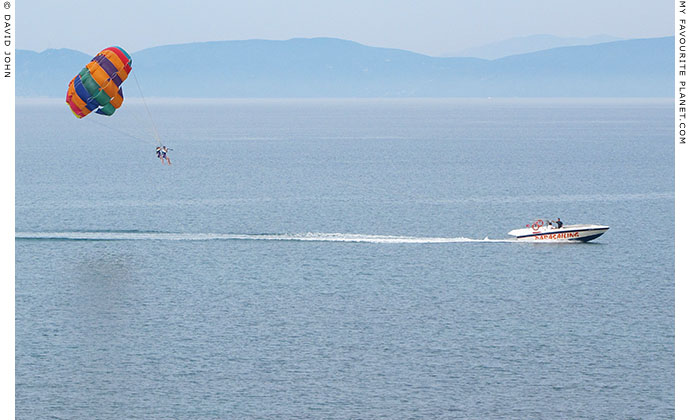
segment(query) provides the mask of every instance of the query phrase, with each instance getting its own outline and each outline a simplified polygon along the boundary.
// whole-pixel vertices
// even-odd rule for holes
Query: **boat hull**
[[[510,235],[515,236],[517,240],[521,241],[538,242],[588,242],[597,238],[604,234],[609,228],[608,226],[596,225],[571,225],[556,229],[550,229],[547,227],[542,227],[538,231],[530,228],[518,229],[509,232]]]

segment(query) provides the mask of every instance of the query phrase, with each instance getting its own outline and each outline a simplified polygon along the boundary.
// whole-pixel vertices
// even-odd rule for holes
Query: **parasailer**
[[[158,156],[164,165],[167,160],[168,165],[172,165],[170,159],[167,155],[168,151],[170,151],[173,149],[169,149],[165,146],[162,146],[157,148],[157,152]]]
[[[75,116],[80,119],[86,116],[93,111],[99,114],[107,116],[113,115],[118,108],[123,104],[124,97],[121,85],[127,78],[132,70],[132,60],[129,54],[121,47],[109,47],[99,52],[69,83],[66,98],[66,102]],[[143,101],[151,122],[158,146],[156,150],[157,157],[164,163],[170,164],[170,160],[167,156],[168,148],[162,145],[146,102]]]

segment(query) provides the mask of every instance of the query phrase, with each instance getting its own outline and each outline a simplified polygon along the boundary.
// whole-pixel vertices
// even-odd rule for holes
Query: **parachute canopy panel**
[[[66,102],[77,118],[82,118],[93,111],[103,115],[111,115],[122,105],[124,98],[121,85],[128,76],[131,70],[132,59],[126,51],[119,47],[109,47],[98,53],[69,83],[66,98]]]

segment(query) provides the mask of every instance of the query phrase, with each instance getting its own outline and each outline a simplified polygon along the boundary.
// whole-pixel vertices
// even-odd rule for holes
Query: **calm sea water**
[[[95,115],[77,121],[63,103],[18,103],[16,123],[16,418],[172,419],[271,418],[672,418],[674,414],[674,226],[672,105],[671,101],[557,100],[240,100],[149,103],[159,134],[171,148],[172,166],[160,165],[144,107],[132,100],[111,119]],[[535,245],[505,241],[507,232],[532,220],[558,217],[569,223],[604,223],[612,229],[592,244]]]

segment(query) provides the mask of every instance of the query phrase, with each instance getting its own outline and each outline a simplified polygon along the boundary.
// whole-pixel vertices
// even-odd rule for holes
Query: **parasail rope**
[[[131,134],[125,131],[99,122],[96,119],[90,118],[85,119],[90,122],[101,126],[109,129],[114,130],[126,136],[133,138],[137,140],[148,142],[148,140],[142,138]]]
[[[135,73],[133,69],[132,68],[131,74],[133,75],[141,96],[142,98],[142,102],[143,102],[149,116],[158,145],[162,145],[162,143],[159,136],[152,116],[144,98],[143,92],[141,88]]]

